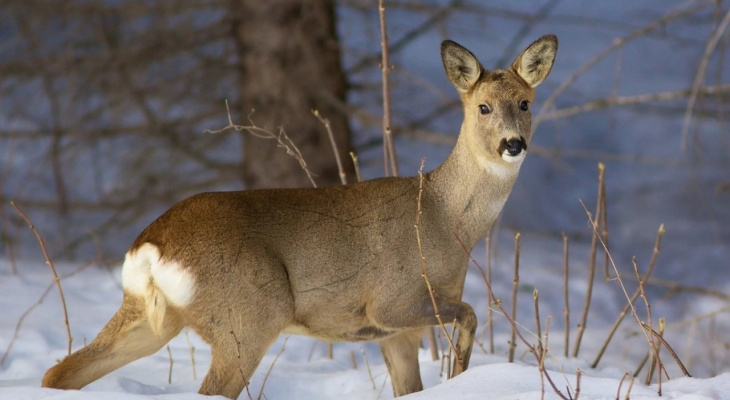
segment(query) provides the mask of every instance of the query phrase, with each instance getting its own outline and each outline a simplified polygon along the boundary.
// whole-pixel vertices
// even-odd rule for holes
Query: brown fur
[[[131,250],[148,243],[158,247],[162,259],[180,264],[194,275],[196,292],[192,302],[180,310],[163,301],[161,333],[156,336],[149,322],[144,296],[126,295],[121,308],[93,342],[46,372],[43,387],[78,388],[131,361],[156,351],[185,326],[190,326],[212,347],[213,362],[199,392],[237,398],[268,348],[282,331],[302,333],[330,341],[379,340],[397,397],[422,389],[418,360],[418,345],[423,328],[438,323],[423,279],[414,229],[419,183],[418,177],[377,179],[356,184],[317,189],[284,189],[198,194],[175,205],[140,234]],[[530,113],[519,109],[522,100],[533,101],[534,87],[548,75],[558,45],[555,36],[544,36],[526,49],[509,70],[486,71],[469,51],[451,41],[442,43],[442,56],[448,77],[461,94],[465,117],[456,146],[442,166],[424,176],[420,232],[429,276],[443,321],[455,321],[459,330],[454,375],[467,369],[477,322],[473,309],[461,299],[469,257],[455,238],[471,249],[488,231],[511,191],[520,165],[504,161],[498,151],[501,141],[522,138],[530,144]],[[490,113],[480,114],[480,104],[489,105]]]

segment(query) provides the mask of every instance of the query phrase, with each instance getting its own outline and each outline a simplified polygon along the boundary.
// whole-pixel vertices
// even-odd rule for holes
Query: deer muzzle
[[[516,161],[524,156],[524,151],[528,150],[526,142],[522,136],[518,138],[512,138],[508,140],[504,138],[502,139],[498,148],[498,152],[504,160],[509,162]]]

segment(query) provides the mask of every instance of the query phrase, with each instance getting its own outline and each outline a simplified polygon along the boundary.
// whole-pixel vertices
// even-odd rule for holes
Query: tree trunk
[[[319,186],[340,183],[339,174],[332,148],[323,124],[311,113],[314,109],[330,121],[343,165],[350,182],[354,170],[349,155],[351,145],[348,121],[341,105],[345,104],[346,84],[340,61],[339,44],[336,33],[333,1],[289,0],[232,0],[233,25],[239,59],[240,77],[240,105],[243,115],[249,117],[245,124],[253,123],[276,134],[282,129],[300,150],[308,168]],[[300,164],[274,141],[257,138],[244,132],[244,145],[243,180],[246,188],[265,187],[304,187],[312,185]]]

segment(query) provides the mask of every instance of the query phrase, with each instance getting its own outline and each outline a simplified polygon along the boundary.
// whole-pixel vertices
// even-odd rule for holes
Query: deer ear
[[[520,76],[532,87],[536,87],[547,77],[551,70],[554,62],[558,46],[558,41],[556,35],[545,35],[540,38],[527,47],[513,63],[511,69],[515,71]]]
[[[465,48],[458,44],[450,40],[442,41],[441,48],[441,54],[443,63],[447,77],[459,92],[465,93],[472,89],[482,73],[483,68],[477,58]]]

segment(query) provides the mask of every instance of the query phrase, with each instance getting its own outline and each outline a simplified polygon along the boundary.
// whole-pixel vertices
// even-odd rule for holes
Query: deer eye
[[[524,101],[521,101],[519,106],[522,111],[528,111],[529,109],[529,102],[526,100],[522,100]]]
[[[489,114],[491,110],[489,108],[487,105],[481,104],[483,105],[479,105],[479,109],[481,114],[484,115]]]

